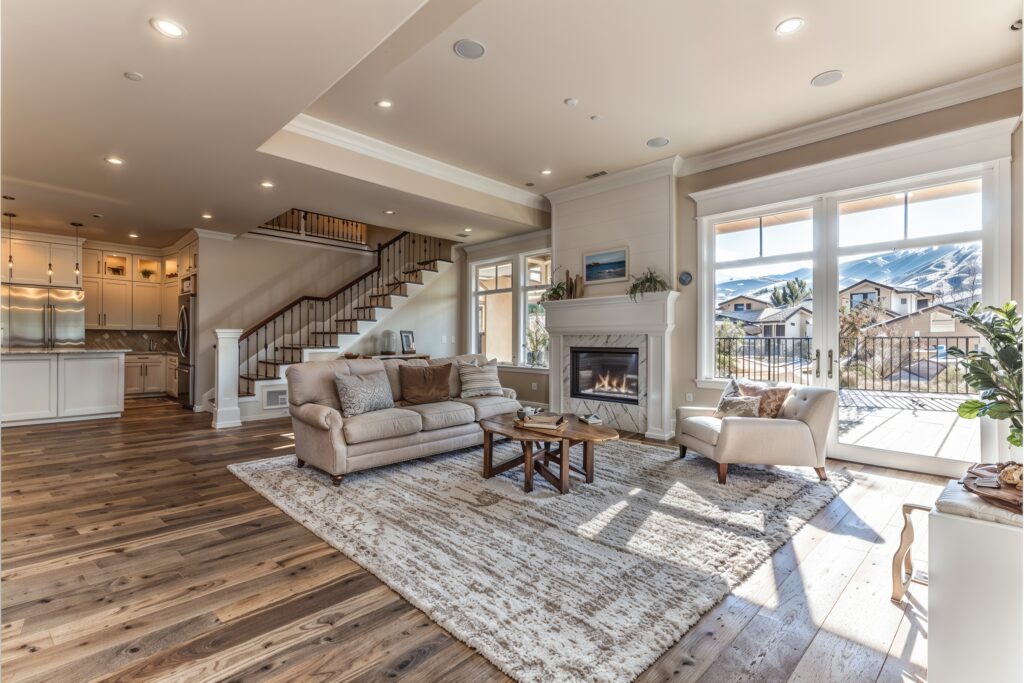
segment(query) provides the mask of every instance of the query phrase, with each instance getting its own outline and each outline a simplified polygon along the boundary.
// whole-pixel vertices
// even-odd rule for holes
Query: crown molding
[[[471,254],[498,246],[513,246],[520,243],[534,240],[541,237],[548,237],[548,243],[547,248],[550,248],[550,242],[551,230],[547,228],[543,229],[497,239],[469,244],[459,244],[467,254]]]
[[[169,253],[166,247],[151,247],[97,240],[87,239],[84,244],[84,248],[103,251],[118,252],[135,255],[160,257]]]
[[[1018,63],[973,77],[837,116],[686,159],[682,175],[689,175],[753,159],[929,112],[1018,88],[1022,85],[1022,65]]]
[[[79,236],[78,239],[72,235],[68,235],[44,232],[39,230],[27,229],[13,228],[9,230],[3,229],[0,238],[0,242],[7,238],[22,239],[33,241],[81,246],[85,242],[87,238]]]
[[[658,177],[678,177],[684,168],[684,160],[678,154],[654,162],[620,171],[598,178],[575,185],[549,192],[545,195],[550,201],[552,205],[585,197],[634,184]]]
[[[548,207],[544,197],[497,180],[492,179],[411,151],[306,114],[299,114],[285,126],[283,130],[310,138],[458,185],[476,191],[532,208],[547,211]]]
[[[215,231],[206,229],[195,228],[191,229],[200,237],[220,240],[223,241],[233,241],[240,236],[233,233],[227,233],[220,231]]]

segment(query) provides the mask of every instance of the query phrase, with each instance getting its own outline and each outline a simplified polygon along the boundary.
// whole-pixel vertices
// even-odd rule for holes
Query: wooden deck
[[[2,663],[4,681],[434,681],[483,683],[509,680],[487,661],[455,639],[369,573],[294,522],[228,472],[226,464],[293,452],[294,445],[288,420],[249,423],[238,429],[211,430],[209,415],[186,412],[171,402],[134,400],[122,419],[3,430]],[[904,607],[890,604],[889,560],[898,542],[903,501],[932,503],[944,482],[939,478],[830,461],[829,468],[846,467],[857,479],[645,672],[640,681],[922,681],[926,678],[927,588],[915,584]],[[921,525],[913,553],[919,568],[926,568],[927,530]]]

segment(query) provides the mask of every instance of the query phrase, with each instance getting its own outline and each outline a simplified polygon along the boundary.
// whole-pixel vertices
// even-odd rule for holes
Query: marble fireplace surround
[[[562,361],[552,364],[549,388],[549,404],[553,410],[578,413],[598,413],[606,424],[623,430],[642,433],[649,438],[663,440],[672,437],[671,364],[671,342],[677,292],[672,291],[646,295],[635,303],[626,296],[594,297],[545,303],[546,327],[550,337],[550,358]],[[570,347],[639,348],[639,405],[573,398],[570,394]]]

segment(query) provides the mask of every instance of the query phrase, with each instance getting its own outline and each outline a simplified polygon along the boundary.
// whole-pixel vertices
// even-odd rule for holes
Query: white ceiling
[[[45,0],[4,0],[2,7],[2,191],[17,198],[2,208],[19,214],[14,226],[66,231],[71,220],[83,221],[87,238],[122,242],[135,230],[142,244],[162,247],[193,227],[241,233],[292,206],[446,237],[471,226],[473,242],[536,228],[496,211],[475,211],[442,197],[399,191],[376,176],[347,175],[257,151],[300,112],[517,187],[533,181],[536,193],[578,183],[589,171],[618,170],[672,155],[693,155],[1019,62],[1021,37],[1006,28],[1021,14],[1018,0],[940,0],[927,4],[873,0],[842,2],[777,0],[598,2],[591,0],[343,0]],[[488,53],[477,62],[458,59],[450,45],[464,36],[485,43]],[[165,39],[147,25],[155,16],[173,18],[189,30],[183,40]],[[807,82],[816,72],[841,67],[847,78],[828,89],[812,89]],[[801,32],[782,39],[771,31],[779,19],[796,14],[808,20]],[[659,134],[673,139],[668,148],[648,149],[643,141]],[[102,161],[111,154],[125,158],[122,168]],[[387,112],[373,105],[382,97],[395,101]],[[132,83],[122,73],[140,71],[146,79]],[[581,101],[574,109],[561,104],[570,95]],[[276,182],[272,191],[258,187],[265,178]]]
[[[402,58],[364,61],[306,110],[310,115],[518,187],[533,181],[538,192],[583,182],[585,174],[601,170],[612,172],[676,154],[688,157],[966,78],[1021,61],[1021,33],[1008,30],[1021,13],[1020,0],[901,2],[890,0],[734,0],[726,3],[691,0],[646,0],[628,3],[587,0],[482,0],[429,41],[395,32],[386,46]],[[476,39],[488,48],[483,58],[470,62],[453,55],[452,44],[460,38]],[[812,88],[808,83],[815,74],[830,69],[843,69],[846,78],[829,88]],[[796,15],[807,21],[799,32],[781,37],[772,30],[781,19]],[[646,139],[666,135],[672,144],[657,150],[645,146]],[[380,99],[392,100],[395,106],[384,111],[373,105]],[[569,96],[580,100],[575,108],[562,104]],[[555,171],[547,178],[538,172],[546,167]]]

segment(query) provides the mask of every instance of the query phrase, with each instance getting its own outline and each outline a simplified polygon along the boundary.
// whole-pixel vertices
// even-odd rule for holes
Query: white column
[[[563,366],[563,336],[559,334],[550,334],[549,339],[549,410],[555,412],[562,412],[564,408],[563,385],[563,374],[567,371]]]
[[[238,402],[239,358],[238,348],[239,338],[243,330],[239,329],[215,329],[215,334],[217,339],[215,359],[215,401],[213,414],[212,427],[216,429],[241,426]]]

